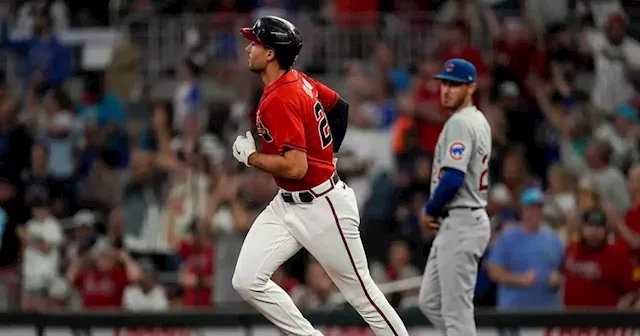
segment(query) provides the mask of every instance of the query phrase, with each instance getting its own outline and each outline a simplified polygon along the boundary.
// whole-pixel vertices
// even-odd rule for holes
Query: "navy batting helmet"
[[[276,59],[283,68],[290,68],[294,63],[297,58],[302,47],[302,40],[298,29],[290,22],[282,18],[274,16],[266,16],[257,20],[252,28],[245,28],[241,29],[242,36],[253,42],[261,45],[274,51]]]

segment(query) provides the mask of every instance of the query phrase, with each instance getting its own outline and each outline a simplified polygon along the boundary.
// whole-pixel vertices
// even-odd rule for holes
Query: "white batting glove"
[[[255,141],[250,131],[247,131],[245,136],[241,135],[237,137],[234,143],[232,148],[234,157],[240,162],[244,164],[249,168],[248,160],[249,156],[256,151],[256,146]]]
[[[335,168],[336,167],[337,169],[337,164],[338,158],[336,157],[335,156],[332,160],[332,162]]]

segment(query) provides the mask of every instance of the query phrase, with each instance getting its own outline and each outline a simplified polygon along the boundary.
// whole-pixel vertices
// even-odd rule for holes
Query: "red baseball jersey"
[[[563,269],[565,279],[564,302],[567,307],[591,307],[602,306],[615,307],[622,295],[640,289],[640,268],[632,262],[630,255],[619,244],[609,244],[597,251],[586,251],[579,242],[575,241],[567,249]],[[593,274],[597,274],[596,278],[592,278]]]
[[[257,130],[262,140],[262,148],[264,153],[269,154],[282,155],[288,150],[297,150],[305,152],[307,156],[308,169],[304,177],[300,180],[285,179],[274,177],[276,184],[281,188],[288,191],[298,191],[311,189],[330,178],[335,170],[333,163],[333,141],[328,121],[325,114],[325,110],[331,110],[338,100],[338,94],[327,87],[296,70],[290,70],[265,89],[259,103],[256,119]]]

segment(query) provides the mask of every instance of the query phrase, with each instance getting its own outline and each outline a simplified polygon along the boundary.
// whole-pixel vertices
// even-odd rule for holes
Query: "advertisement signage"
[[[113,329],[99,328],[88,330],[73,330],[66,328],[45,328],[44,336],[244,336],[248,335],[257,336],[283,336],[283,334],[275,328],[270,326],[256,326],[248,328],[200,328],[196,329],[180,328],[127,328],[115,330]],[[624,328],[552,328],[548,329],[540,328],[525,328],[515,332],[509,332],[502,335],[515,336],[640,336],[639,330]],[[367,327],[333,327],[329,326],[319,328],[324,336],[374,336],[373,332]],[[2,327],[0,331],[0,336],[37,336],[35,328],[23,327]],[[442,336],[438,331],[430,327],[415,327],[409,329],[409,336]],[[476,336],[498,336],[502,334],[492,328],[479,328]]]

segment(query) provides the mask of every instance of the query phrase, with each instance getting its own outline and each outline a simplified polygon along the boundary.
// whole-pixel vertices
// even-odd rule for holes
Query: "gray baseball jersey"
[[[465,172],[465,180],[464,184],[446,208],[459,207],[485,207],[486,203],[489,184],[488,170],[491,153],[491,129],[483,113],[474,106],[470,106],[462,109],[451,116],[445,124],[437,143],[434,155],[431,183],[431,192],[432,196],[439,182],[443,168],[453,168]]]

